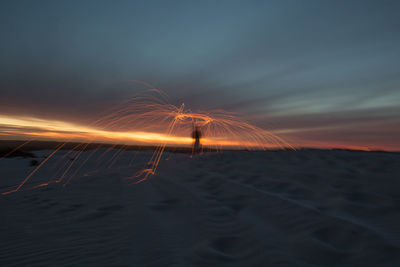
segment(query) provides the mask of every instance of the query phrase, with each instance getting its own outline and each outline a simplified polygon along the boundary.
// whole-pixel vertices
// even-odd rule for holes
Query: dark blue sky
[[[322,144],[356,144],[372,147],[400,146],[398,139],[400,132],[400,1],[294,1],[100,1],[4,1],[0,1],[0,114],[25,114],[55,119],[66,119],[74,121],[90,121],[99,111],[144,88],[131,80],[144,80],[167,92],[175,104],[182,100],[193,109],[222,108],[242,114],[251,121],[265,128],[275,130],[294,142]]]

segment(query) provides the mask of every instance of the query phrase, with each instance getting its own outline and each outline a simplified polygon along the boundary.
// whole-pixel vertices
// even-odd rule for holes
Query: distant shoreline
[[[68,142],[63,146],[61,150],[72,150],[70,149],[85,151],[100,148],[100,147],[105,148],[121,149],[127,151],[151,151],[155,150],[160,146],[152,145],[128,145],[120,144],[98,143],[90,143],[86,146],[87,143],[79,142]],[[25,157],[34,157],[34,155],[30,152],[50,149],[49,150],[55,149],[59,145],[63,143],[62,141],[31,141],[22,147],[6,157],[16,157],[20,156]],[[28,140],[0,140],[0,158],[6,155],[11,151],[26,142]],[[400,153],[400,152],[396,151],[373,150],[369,151],[363,150],[339,148],[313,148],[303,147],[296,150],[313,150],[330,151],[335,150],[368,152],[391,153]],[[192,147],[182,147],[166,146],[164,151],[175,153],[192,153]],[[231,151],[250,151],[246,149],[235,149],[227,148],[218,150],[214,148],[205,148],[204,152]],[[282,151],[286,149],[272,149],[266,151]],[[250,150],[256,152],[264,152],[264,150]],[[81,145],[86,145],[83,149]]]

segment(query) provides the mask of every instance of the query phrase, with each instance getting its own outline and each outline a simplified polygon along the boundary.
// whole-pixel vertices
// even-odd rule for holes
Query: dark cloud
[[[329,127],[319,139],[340,140],[344,136],[358,142],[357,134],[350,134],[355,124],[363,123],[379,145],[388,136],[374,129],[380,120],[392,126],[398,122],[400,97],[400,37],[398,33],[400,6],[398,1],[315,1],[145,1],[138,2],[128,1],[0,1],[0,32],[2,39],[0,46],[0,113],[32,115],[48,118],[87,122],[97,117],[100,113],[146,87],[131,80],[144,80],[167,92],[175,105],[184,102],[193,109],[210,109],[221,108],[236,112],[265,127],[298,129],[299,137],[308,129]],[[371,138],[360,134],[366,140]]]

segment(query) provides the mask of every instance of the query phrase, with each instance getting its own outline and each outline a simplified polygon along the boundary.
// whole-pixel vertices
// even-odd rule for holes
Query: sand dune
[[[1,225],[0,266],[255,266],[400,266],[400,154],[394,153],[312,150],[297,151],[208,153],[189,158],[187,154],[166,154],[167,159],[162,161],[158,173],[145,182],[130,186],[126,179],[140,169],[149,157],[150,151],[125,151],[111,168],[94,160],[87,163],[65,187],[55,184],[31,190],[26,190],[0,197]],[[32,168],[29,158],[7,158],[0,161],[1,180],[0,187],[2,191],[18,183]],[[50,161],[24,188],[49,180],[55,174]],[[51,151],[36,151],[39,161]],[[63,151],[53,159],[54,163],[67,152]],[[128,166],[134,156],[133,166]]]

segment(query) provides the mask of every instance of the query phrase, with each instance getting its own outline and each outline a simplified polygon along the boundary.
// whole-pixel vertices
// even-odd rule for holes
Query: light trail
[[[53,139],[72,139],[83,142],[88,140],[95,141],[107,141],[131,143],[133,144],[138,143],[158,144],[165,142],[169,144],[190,144],[192,138],[175,136],[169,136],[165,134],[159,133],[140,131],[118,132],[114,131],[100,130],[93,127],[89,127],[61,121],[39,119],[30,117],[8,116],[0,115],[0,132],[3,132],[3,128],[6,133],[18,136],[25,136],[31,138],[32,136]]]

